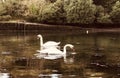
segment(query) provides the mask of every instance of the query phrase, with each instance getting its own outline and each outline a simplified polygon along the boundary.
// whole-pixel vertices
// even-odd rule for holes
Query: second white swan
[[[75,47],[71,44],[67,44],[63,47],[63,51],[59,50],[55,47],[53,47],[39,51],[41,52],[35,55],[38,57],[40,56],[38,55],[45,54],[49,56],[51,56],[51,55],[56,57],[53,58],[58,58],[56,56],[64,57],[64,61],[66,61],[67,47],[70,47],[72,49]],[[47,58],[49,57],[45,57],[43,58]]]
[[[61,43],[60,42],[50,41],[48,41],[43,44],[43,39],[42,35],[41,36],[40,34],[36,36],[40,39],[40,50],[46,49],[52,47],[59,47],[57,46]]]

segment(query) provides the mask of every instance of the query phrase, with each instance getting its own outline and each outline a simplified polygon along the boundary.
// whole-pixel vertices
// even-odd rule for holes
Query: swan
[[[51,47],[47,49],[41,50],[40,53],[47,53],[49,56],[49,54],[52,55],[50,54],[57,55],[65,55],[66,53],[66,48],[69,47],[70,47],[72,50],[74,46],[70,44],[66,44],[63,48],[63,51],[59,50],[55,47]]]
[[[41,34],[37,35],[37,36],[40,40],[40,50],[46,49],[50,47],[59,47],[57,46],[61,43],[60,42],[50,41],[48,41],[43,44],[43,38]]]
[[[9,73],[0,73],[0,78],[9,78]]]
[[[90,31],[86,30],[86,34],[90,33],[88,32]]]
[[[64,57],[64,61],[66,61],[66,60],[67,47],[70,47],[72,49],[75,47],[71,44],[67,44],[63,47],[63,51],[60,50],[55,47],[51,47],[47,49],[41,50],[39,54],[37,54],[38,57],[40,53],[41,54],[45,54],[49,55],[43,58],[48,59],[49,59],[49,56],[55,57],[53,59],[57,58],[57,56],[62,57]],[[52,59],[52,58],[51,57],[51,59]]]

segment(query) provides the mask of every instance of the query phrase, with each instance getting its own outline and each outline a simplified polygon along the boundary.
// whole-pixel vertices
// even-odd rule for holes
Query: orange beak
[[[72,50],[75,51],[74,47]]]
[[[76,53],[74,48],[73,47],[73,52],[70,54],[75,55]]]

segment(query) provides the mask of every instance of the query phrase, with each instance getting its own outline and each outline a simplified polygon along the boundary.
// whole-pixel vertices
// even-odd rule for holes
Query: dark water
[[[96,33],[90,31],[87,35],[86,30],[82,30],[78,31],[73,30],[71,31],[65,31],[59,32],[53,31],[55,32],[50,31],[38,32],[33,31],[25,32],[10,32],[4,31],[6,32],[0,32],[0,72],[1,70],[0,78],[119,78],[120,72],[120,45],[120,33],[110,32],[94,32]],[[49,41],[54,41],[61,42],[60,46],[62,47],[66,44],[73,44],[75,49],[76,54],[73,55],[71,50],[68,48],[69,53],[67,53],[67,62],[63,62],[63,58],[59,58],[54,60],[44,59],[40,59],[36,58],[34,54],[37,53],[36,50],[39,50],[39,41],[37,38],[37,34],[42,34],[44,42]]]

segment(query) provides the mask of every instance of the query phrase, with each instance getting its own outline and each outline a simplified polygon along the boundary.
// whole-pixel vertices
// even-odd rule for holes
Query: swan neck
[[[42,36],[38,37],[40,38],[40,50],[42,50],[43,42],[43,37]]]
[[[63,49],[63,50],[64,62],[67,62],[66,54],[67,52],[67,47],[71,47],[69,45],[65,45]]]
[[[64,62],[66,62],[67,61],[66,54],[62,57],[64,58]]]
[[[65,45],[63,50],[63,54],[66,54],[66,50],[67,46]]]

